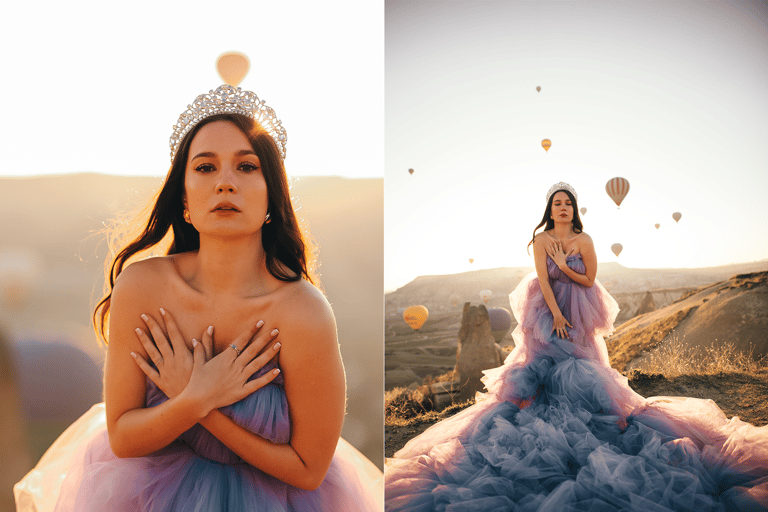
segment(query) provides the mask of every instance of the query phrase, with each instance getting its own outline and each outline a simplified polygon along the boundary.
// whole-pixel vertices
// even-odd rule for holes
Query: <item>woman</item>
[[[345,383],[332,310],[322,293],[312,283],[309,251],[302,238],[290,200],[284,166],[286,133],[273,111],[250,92],[225,86],[197,98],[180,117],[170,141],[172,165],[143,233],[116,255],[110,270],[110,291],[94,311],[94,322],[107,344],[104,407],[97,406],[63,434],[28,477],[15,487],[19,507],[76,511],[115,510],[167,511],[172,510],[376,510],[375,467],[340,438],[345,406]],[[170,228],[173,237],[166,256],[125,263],[160,243]],[[57,482],[66,474],[61,487],[34,492],[42,474]]]
[[[582,230],[575,189],[562,181],[549,189],[543,220],[534,230],[533,247],[536,272],[526,277],[509,297],[517,321],[514,349],[503,366],[487,371],[484,380],[488,393],[479,396],[473,406],[425,431],[386,462],[385,495],[387,511],[475,510],[558,511],[591,510],[765,510],[768,506],[768,427],[757,428],[735,418],[729,421],[712,401],[669,397],[642,398],[629,387],[626,379],[610,367],[603,337],[610,332],[619,307],[596,279],[597,263],[591,238]]]

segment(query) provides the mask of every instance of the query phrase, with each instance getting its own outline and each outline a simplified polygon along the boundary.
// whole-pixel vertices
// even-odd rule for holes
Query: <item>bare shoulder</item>
[[[591,237],[585,232],[581,232],[576,236],[576,240],[580,247],[593,247],[593,242]]]
[[[149,258],[132,263],[123,269],[116,279],[113,291],[113,300],[128,299],[140,297],[146,297],[146,294],[155,290],[175,272],[172,257],[168,256],[158,257]]]
[[[288,319],[302,323],[316,324],[320,323],[324,324],[329,322],[335,324],[335,318],[330,304],[325,296],[318,288],[307,281],[303,279],[290,284],[285,297],[285,313]]]
[[[304,279],[286,285],[285,294],[281,301],[280,308],[281,325],[280,330],[282,334],[286,334],[288,339],[303,340],[311,339],[318,343],[336,343],[336,325],[334,313],[327,299],[319,289]]]
[[[550,234],[545,231],[543,231],[535,235],[534,240],[534,246],[536,245],[540,245],[544,243],[552,238]]]

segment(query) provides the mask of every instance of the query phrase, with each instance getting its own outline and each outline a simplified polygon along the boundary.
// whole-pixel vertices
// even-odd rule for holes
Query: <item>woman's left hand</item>
[[[172,316],[161,308],[161,317],[166,330],[150,315],[142,314],[142,319],[147,327],[146,331],[139,328],[135,330],[138,338],[155,366],[154,369],[140,354],[132,353],[137,364],[142,370],[170,399],[181,393],[188,384],[193,367],[193,354],[185,342]],[[211,345],[212,338],[207,330],[203,335],[203,346],[206,350],[206,356],[211,357],[207,350]]]
[[[553,243],[547,246],[547,253],[557,266],[561,269],[567,265],[566,261],[568,256],[570,256],[574,252],[575,248],[571,248],[571,250],[566,254],[563,249],[562,242],[558,241],[554,241]]]

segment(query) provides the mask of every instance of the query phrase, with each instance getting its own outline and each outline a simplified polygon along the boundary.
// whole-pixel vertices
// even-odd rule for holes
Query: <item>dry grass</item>
[[[768,358],[754,358],[752,350],[745,352],[736,349],[733,343],[725,343],[721,345],[704,349],[687,346],[678,340],[673,340],[651,351],[648,357],[637,367],[642,371],[662,374],[668,378],[684,375],[711,375],[721,373],[741,372],[753,374],[768,370]]]
[[[423,415],[434,410],[434,406],[431,396],[431,392],[428,386],[424,385],[416,389],[398,387],[385,392],[384,404],[385,408],[385,417],[387,422],[392,421],[399,422]]]
[[[425,379],[424,384],[415,389],[411,388],[394,388],[385,392],[385,425],[407,426],[425,423],[432,423],[456,413],[472,404],[474,400],[462,403],[455,403],[439,411],[435,408],[431,387],[432,383],[451,382],[458,378],[455,369],[434,378],[430,377]]]
[[[618,336],[610,338],[607,342],[610,361],[612,367],[621,372],[626,371],[626,366],[643,352],[653,349],[658,346],[667,334],[686,318],[694,307],[680,310],[657,322],[643,328],[632,328]],[[628,321],[625,325],[630,326],[636,319]]]

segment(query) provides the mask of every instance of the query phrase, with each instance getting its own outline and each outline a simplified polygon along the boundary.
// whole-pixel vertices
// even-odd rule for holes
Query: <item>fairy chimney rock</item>
[[[653,296],[650,291],[648,291],[642,301],[635,315],[639,315],[655,311],[656,311],[657,307],[654,300]]]
[[[501,360],[499,349],[492,335],[488,312],[484,305],[471,306],[468,301],[464,306],[457,353],[457,368],[461,386],[457,400],[463,401],[473,398],[477,391],[483,391],[484,387],[481,381],[483,370],[500,366]]]

